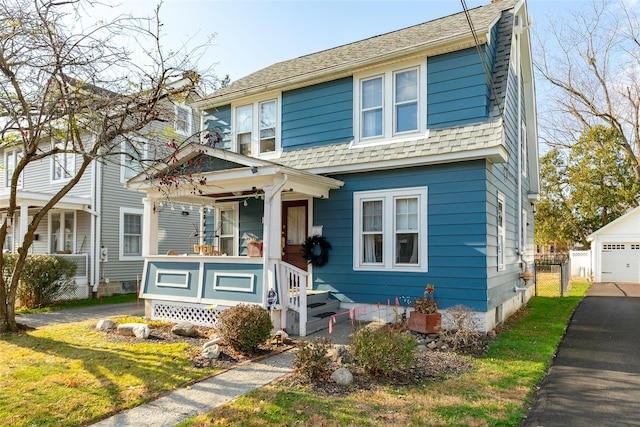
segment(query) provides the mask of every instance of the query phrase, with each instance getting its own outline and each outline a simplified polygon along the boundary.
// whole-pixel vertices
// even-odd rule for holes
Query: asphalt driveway
[[[587,295],[577,308],[550,369],[533,399],[530,411],[521,426],[640,426],[640,284],[601,283],[593,285]]]
[[[106,318],[118,316],[144,314],[144,302],[141,302],[139,308],[136,302],[131,303],[109,304],[99,305],[53,311],[49,312],[19,315],[15,317],[17,322],[35,328],[56,323],[64,323]]]

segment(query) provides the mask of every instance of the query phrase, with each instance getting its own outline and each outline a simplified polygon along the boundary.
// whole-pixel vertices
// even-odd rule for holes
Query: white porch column
[[[154,208],[156,200],[148,198],[143,198],[144,213],[143,211],[143,231],[142,254],[145,257],[158,254],[158,224],[159,214],[156,210],[154,213]]]
[[[24,235],[26,234],[28,227],[28,205],[20,205],[20,219],[19,234],[17,247],[22,247],[24,239]],[[15,232],[15,226],[14,228],[14,234]]]

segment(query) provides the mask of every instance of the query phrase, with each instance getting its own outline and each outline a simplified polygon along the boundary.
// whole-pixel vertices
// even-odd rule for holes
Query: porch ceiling
[[[16,204],[19,208],[21,206],[36,207],[42,207],[52,199],[52,194],[22,190],[18,190],[16,196]],[[54,207],[56,209],[83,210],[87,210],[90,208],[91,204],[90,198],[86,197],[71,196],[67,195],[62,198]],[[0,209],[7,209],[9,206],[10,193],[6,193],[0,194]]]

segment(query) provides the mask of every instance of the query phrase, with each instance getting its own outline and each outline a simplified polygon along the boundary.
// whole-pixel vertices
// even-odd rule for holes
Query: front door
[[[308,200],[300,200],[298,201],[287,201],[283,202],[282,215],[282,260],[299,268],[307,271],[307,261],[303,258],[302,245],[307,236]]]

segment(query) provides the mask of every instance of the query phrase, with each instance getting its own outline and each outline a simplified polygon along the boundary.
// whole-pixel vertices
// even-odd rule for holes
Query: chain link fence
[[[570,257],[566,254],[554,254],[552,255],[537,256],[535,260],[535,295],[549,297],[561,297],[567,294],[569,288],[570,278]]]

